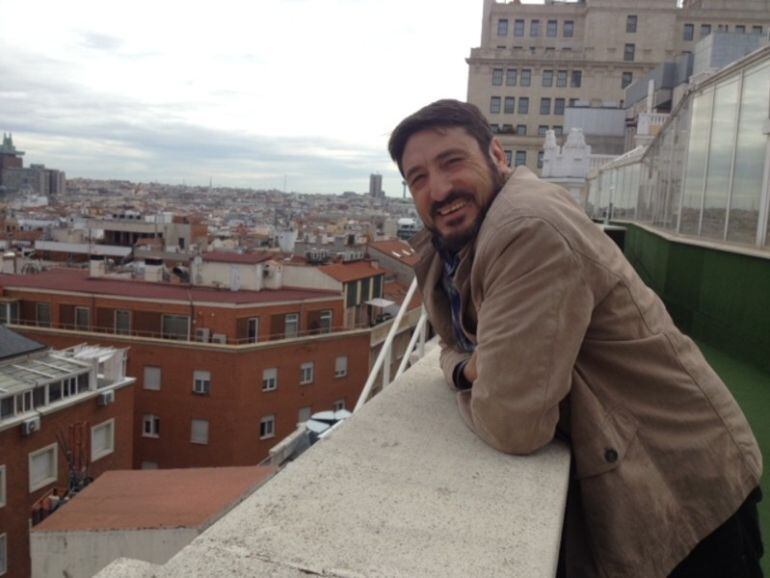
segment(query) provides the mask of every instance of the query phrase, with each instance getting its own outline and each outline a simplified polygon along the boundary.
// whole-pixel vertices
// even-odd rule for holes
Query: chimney
[[[104,277],[106,272],[105,262],[103,258],[97,258],[91,257],[89,264],[89,277]]]

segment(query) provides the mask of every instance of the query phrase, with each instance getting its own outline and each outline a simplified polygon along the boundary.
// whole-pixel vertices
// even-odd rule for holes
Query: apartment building
[[[64,350],[56,350],[0,327],[0,575],[22,577],[30,575],[29,544],[29,528],[86,481],[97,477],[107,470],[131,468],[133,453],[133,379],[125,374],[126,348],[79,346]]]
[[[217,287],[93,276],[86,270],[56,269],[28,275],[0,275],[1,298],[0,317],[25,335],[58,348],[84,342],[130,348],[127,373],[137,378],[134,418],[134,467],[158,468],[252,465],[267,457],[268,450],[316,411],[353,407],[369,369],[370,336],[367,330],[342,331],[344,301],[340,291],[286,288],[253,290],[231,285]],[[251,282],[247,274],[257,264],[232,264],[245,286]],[[204,279],[210,275],[205,266],[219,262],[201,262]]]
[[[481,45],[472,49],[469,59],[468,100],[483,111],[500,139],[511,166],[525,165],[536,171],[542,166],[542,144],[547,130],[552,128],[558,138],[564,134],[566,109],[572,107],[623,108],[624,89],[664,61],[670,61],[684,52],[692,52],[698,40],[716,31],[766,35],[770,26],[770,4],[765,0],[684,0],[681,7],[676,0],[584,0],[573,2],[546,1],[544,5],[484,0]],[[603,151],[590,141],[596,155],[614,151]]]

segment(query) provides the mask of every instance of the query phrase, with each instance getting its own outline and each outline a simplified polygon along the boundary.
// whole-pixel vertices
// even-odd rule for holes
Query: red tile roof
[[[319,270],[338,281],[344,283],[357,280],[374,277],[378,275],[384,275],[385,271],[369,261],[359,261],[350,263],[338,263],[322,266]]]
[[[406,287],[397,282],[393,281],[394,282],[385,282],[383,289],[383,296],[397,304],[402,304],[408,291],[408,287]],[[422,297],[419,288],[415,293],[409,305],[408,309],[411,310],[422,305]]]
[[[368,246],[387,256],[398,260],[410,266],[416,265],[419,259],[415,252],[409,244],[400,240],[391,240],[387,241],[370,242]]]
[[[266,289],[261,291],[245,290],[234,291],[204,287],[147,282],[139,280],[115,279],[104,277],[89,277],[88,271],[79,269],[53,269],[36,274],[22,275],[0,274],[0,287],[11,289],[23,288],[27,289],[52,290],[101,295],[190,302],[217,302],[235,304],[252,304],[306,300],[324,298],[339,298],[339,293],[334,291],[285,288],[277,290]]]
[[[35,532],[95,531],[174,528],[202,528],[215,520],[274,474],[275,468],[261,466],[239,467],[107,471],[74,498],[34,528]]]

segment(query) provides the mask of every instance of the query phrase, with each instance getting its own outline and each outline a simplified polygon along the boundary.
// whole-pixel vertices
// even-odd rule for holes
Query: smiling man
[[[426,230],[412,240],[420,259],[415,271],[432,325],[442,340],[441,364],[449,385],[456,389],[461,416],[476,434],[499,451],[516,454],[534,453],[557,437],[569,443],[573,459],[559,575],[573,577],[759,577],[762,546],[757,517],[761,455],[749,426],[732,396],[693,343],[676,329],[659,298],[643,284],[623,255],[561,188],[542,182],[523,166],[511,174],[504,152],[476,107],[453,100],[434,102],[403,120],[391,135],[389,149],[409,187]]]

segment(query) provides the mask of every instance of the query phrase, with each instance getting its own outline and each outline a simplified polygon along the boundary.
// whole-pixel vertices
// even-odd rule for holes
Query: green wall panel
[[[678,326],[692,337],[703,340],[728,353],[770,371],[770,260],[673,242],[634,225],[629,225],[625,245],[626,256],[646,283],[660,295]]]

